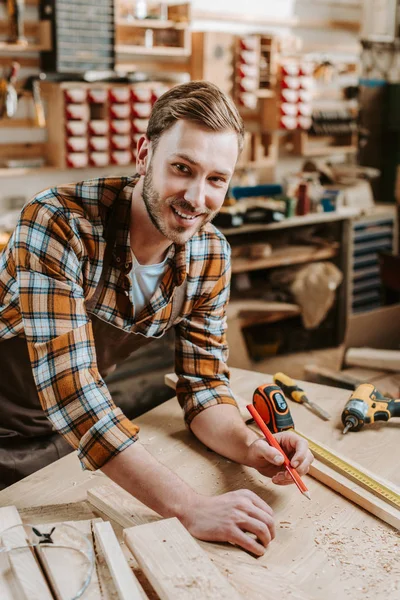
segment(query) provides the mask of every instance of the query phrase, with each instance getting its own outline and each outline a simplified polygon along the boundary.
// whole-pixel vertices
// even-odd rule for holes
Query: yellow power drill
[[[392,417],[400,417],[400,399],[393,400],[386,398],[371,384],[360,384],[350,397],[342,413],[341,418],[344,426],[343,435],[350,431],[358,431],[366,424],[374,423],[376,421],[387,421]]]

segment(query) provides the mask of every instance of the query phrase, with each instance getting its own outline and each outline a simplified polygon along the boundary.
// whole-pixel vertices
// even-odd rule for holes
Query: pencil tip
[[[310,500],[311,500],[311,496],[309,492],[310,491],[304,491],[303,494],[304,495]]]

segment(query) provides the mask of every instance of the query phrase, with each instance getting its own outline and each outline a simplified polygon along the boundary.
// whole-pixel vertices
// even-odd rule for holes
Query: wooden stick
[[[124,530],[124,538],[129,548],[134,555],[143,571],[159,596],[161,600],[187,600],[200,598],[204,600],[238,600],[240,596],[236,590],[213,564],[207,555],[184,527],[177,518],[172,518],[153,523],[142,525]]]
[[[15,506],[0,508],[0,533],[3,544],[13,548],[22,547],[12,551],[1,557],[0,568],[0,596],[2,600],[8,598],[22,598],[25,600],[54,600],[46,581],[31,549],[27,544],[27,540],[25,531],[22,526],[22,521]],[[6,565],[7,557],[11,568],[12,574],[7,569]],[[13,595],[12,588],[13,586],[18,589],[17,596]],[[9,531],[4,531],[15,525],[21,525]],[[9,582],[14,578],[14,583]]]
[[[119,600],[143,600],[146,596],[139,582],[129,566],[126,560],[110,522],[105,522],[101,522],[95,523],[94,528],[95,537],[102,550],[111,574],[118,592]]]

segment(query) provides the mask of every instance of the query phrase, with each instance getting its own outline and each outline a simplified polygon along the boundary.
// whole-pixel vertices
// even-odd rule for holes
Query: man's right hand
[[[192,489],[174,473],[154,458],[138,441],[108,461],[101,470],[116,483],[163,517],[177,517],[194,537],[206,541],[231,542],[258,556],[263,555],[266,547],[275,536],[272,508],[254,493],[248,490],[239,490],[212,497],[200,495]],[[257,539],[253,539],[248,533],[255,535]]]
[[[252,491],[244,489],[212,497],[198,496],[190,504],[181,519],[182,523],[194,537],[206,541],[230,542],[258,556],[262,556],[267,546],[275,538],[275,532],[273,512],[269,505],[265,502]],[[252,538],[248,533],[254,534],[257,539]]]

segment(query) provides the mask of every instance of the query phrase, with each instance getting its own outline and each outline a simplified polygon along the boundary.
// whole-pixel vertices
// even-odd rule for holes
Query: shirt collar
[[[130,220],[132,197],[133,190],[140,177],[139,175],[135,175],[129,183],[120,191],[119,196],[114,200],[118,202],[117,209],[117,230],[115,246],[113,253],[113,265],[126,274],[130,272],[132,268],[132,257],[130,243]],[[175,285],[180,286],[186,277],[188,267],[189,253],[188,244],[179,245],[177,244],[172,244],[168,252],[168,257],[173,267]]]

